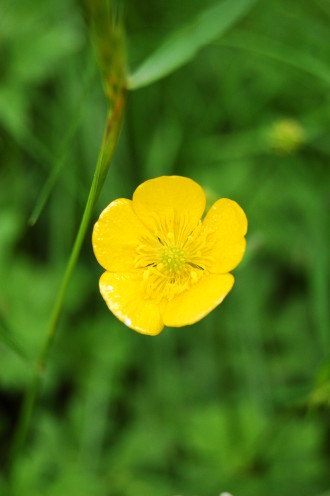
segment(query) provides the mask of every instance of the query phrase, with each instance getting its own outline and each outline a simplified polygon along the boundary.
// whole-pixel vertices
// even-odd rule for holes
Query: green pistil
[[[184,252],[183,252],[182,248],[174,246],[165,246],[161,258],[161,262],[168,271],[172,273],[176,273],[181,270],[185,262]]]

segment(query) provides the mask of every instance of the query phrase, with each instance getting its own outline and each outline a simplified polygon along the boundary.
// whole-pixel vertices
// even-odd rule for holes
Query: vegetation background
[[[94,222],[103,208],[115,198],[130,197],[139,183],[154,176],[176,174],[192,177],[206,189],[209,203],[222,196],[234,199],[244,208],[249,220],[248,247],[244,261],[235,272],[236,284],[224,303],[198,324],[178,329],[166,329],[156,338],[139,335],[124,326],[109,312],[98,291],[98,279],[102,271],[93,256],[89,232],[71,282],[33,418],[33,425],[12,482],[14,496],[215,496],[226,490],[237,496],[330,496],[330,386],[327,219],[329,194],[330,42],[330,9],[329,0],[221,0],[124,1],[120,10],[126,29],[129,69],[133,72],[156,50],[150,67],[160,72],[168,62],[157,58],[157,46],[169,46],[179,61],[175,71],[157,81],[147,80],[144,88],[129,91],[124,123],[115,156],[94,213]],[[6,461],[24,392],[31,377],[31,366],[21,353],[34,360],[42,345],[49,316],[80,221],[99,152],[107,107],[83,5],[77,0],[2,0],[0,7],[0,361],[0,494],[6,495]],[[27,223],[48,177],[56,167],[61,170],[35,226]],[[221,4],[228,7],[219,23],[234,15],[227,28],[213,34],[211,10]],[[192,30],[194,19],[203,24],[203,30]],[[244,4],[243,14],[235,16],[232,11]]]

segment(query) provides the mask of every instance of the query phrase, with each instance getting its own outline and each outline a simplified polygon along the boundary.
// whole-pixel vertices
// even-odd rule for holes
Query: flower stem
[[[13,475],[17,461],[24,446],[28,433],[39,389],[46,363],[54,338],[67,289],[71,279],[73,271],[77,262],[80,252],[91,218],[94,206],[101,190],[115,149],[122,123],[125,98],[124,90],[119,93],[116,103],[108,116],[106,124],[101,148],[88,198],[80,225],[54,305],[48,325],[44,343],[39,354],[30,384],[27,388],[14,437],[9,454],[8,467],[9,481],[12,480]]]

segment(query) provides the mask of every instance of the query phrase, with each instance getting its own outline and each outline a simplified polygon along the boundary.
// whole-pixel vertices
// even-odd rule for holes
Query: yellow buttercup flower
[[[94,252],[98,261],[106,270],[100,278],[100,291],[110,310],[129,327],[144,334],[155,335],[161,332],[164,326],[178,327],[197,322],[222,302],[233,286],[234,278],[229,272],[237,266],[243,257],[246,245],[247,220],[244,212],[236,202],[228,199],[217,200],[201,222],[206,202],[204,190],[191,179],[179,176],[163,176],[143,182],[135,191],[132,200],[116,199],[103,211],[94,227],[92,240]]]

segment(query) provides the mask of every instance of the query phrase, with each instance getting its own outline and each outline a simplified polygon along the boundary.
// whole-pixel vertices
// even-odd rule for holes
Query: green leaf
[[[132,90],[146,86],[168,75],[194,58],[200,49],[213,41],[230,28],[245,15],[256,2],[256,0],[223,0],[202,13],[192,22],[171,35],[132,75],[128,77],[127,87]]]

